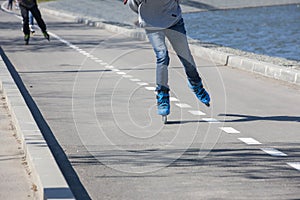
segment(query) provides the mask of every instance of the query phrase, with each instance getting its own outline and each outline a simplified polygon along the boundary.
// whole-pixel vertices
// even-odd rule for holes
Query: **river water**
[[[212,43],[264,55],[279,57],[300,61],[300,5],[289,5],[287,6],[279,6],[229,10],[203,12],[184,14],[185,22],[188,36],[195,39],[198,39],[204,42]]]

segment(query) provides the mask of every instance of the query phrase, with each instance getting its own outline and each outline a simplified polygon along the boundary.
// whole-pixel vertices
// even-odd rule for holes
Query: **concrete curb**
[[[2,57],[0,55],[0,88],[3,92],[17,132],[18,136],[21,138],[24,151],[25,151],[26,159],[32,171],[32,174],[37,187],[37,199],[75,199],[69,187],[56,162],[49,148],[26,103],[20,91],[10,73]]]
[[[293,69],[286,68],[281,66],[255,60],[222,52],[207,48],[201,46],[196,44],[191,44],[190,46],[192,53],[196,56],[208,58],[213,61],[217,64],[237,68],[259,74],[268,77],[288,82],[294,84],[300,85],[300,71]],[[125,26],[122,24],[108,24],[104,22],[99,19],[91,18],[83,16],[75,16],[74,14],[63,11],[58,11],[47,8],[41,8],[42,11],[51,15],[66,18],[74,21],[78,23],[82,23],[87,25],[96,27],[108,30],[112,32],[123,34],[140,40],[148,40],[143,30],[134,28],[130,26]]]

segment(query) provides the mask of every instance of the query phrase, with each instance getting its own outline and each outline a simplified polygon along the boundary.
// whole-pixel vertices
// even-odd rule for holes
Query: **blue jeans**
[[[166,36],[167,37],[180,60],[184,67],[186,75],[188,80],[191,85],[197,85],[202,81],[198,73],[194,60],[192,56],[189,48],[183,18],[176,23],[176,24],[172,26],[167,29],[153,30],[146,30],[147,36],[153,47],[154,51],[156,55],[156,78],[157,90],[160,90],[160,88],[169,88],[168,83],[168,68],[170,57],[169,59],[168,50],[165,41]]]
[[[34,25],[34,19],[32,14],[29,10],[29,25]]]

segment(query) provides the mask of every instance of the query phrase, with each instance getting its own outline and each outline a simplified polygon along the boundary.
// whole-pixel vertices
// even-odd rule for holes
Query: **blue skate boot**
[[[191,85],[189,82],[189,86],[193,91],[199,100],[204,104],[209,107],[210,105],[210,97],[208,93],[204,88],[202,83],[200,83],[202,82],[198,83],[198,85]]]
[[[170,107],[169,94],[169,90],[168,88],[164,88],[164,89],[157,90],[157,96],[156,94],[157,102],[157,111],[158,115],[162,115],[162,119],[165,125],[167,122],[167,115],[171,114],[170,113]]]

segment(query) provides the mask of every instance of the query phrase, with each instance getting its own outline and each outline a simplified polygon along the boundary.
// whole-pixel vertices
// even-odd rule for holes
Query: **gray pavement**
[[[38,33],[33,37],[29,46],[24,47],[18,19],[1,13],[0,19],[1,31],[1,46],[10,62],[20,77],[34,104],[29,105],[37,122],[41,129],[72,191],[77,199],[260,199],[298,199],[300,195],[299,190],[299,171],[294,167],[299,165],[299,108],[298,103],[300,99],[299,86],[289,84],[220,65],[211,60],[195,57],[196,62],[213,99],[212,105],[209,109],[198,103],[186,85],[186,81],[180,64],[173,54],[171,55],[170,82],[173,100],[169,124],[163,125],[159,116],[155,115],[155,97],[152,90],[155,70],[153,53],[148,43],[104,30],[85,26],[63,19],[44,15],[53,39],[49,43]],[[216,123],[209,123],[209,118],[218,119]],[[274,155],[274,149],[280,150],[281,154]],[[54,135],[56,142],[52,139],[49,135]],[[232,132],[232,127],[239,132]]]
[[[1,136],[0,145],[0,180],[1,178],[0,187],[0,199],[34,199],[36,195],[33,189],[35,184],[31,176],[30,175],[31,171],[25,159],[24,160],[25,155],[21,145],[21,138],[18,138],[10,115],[8,109],[4,96],[1,90],[0,97],[0,132]]]

